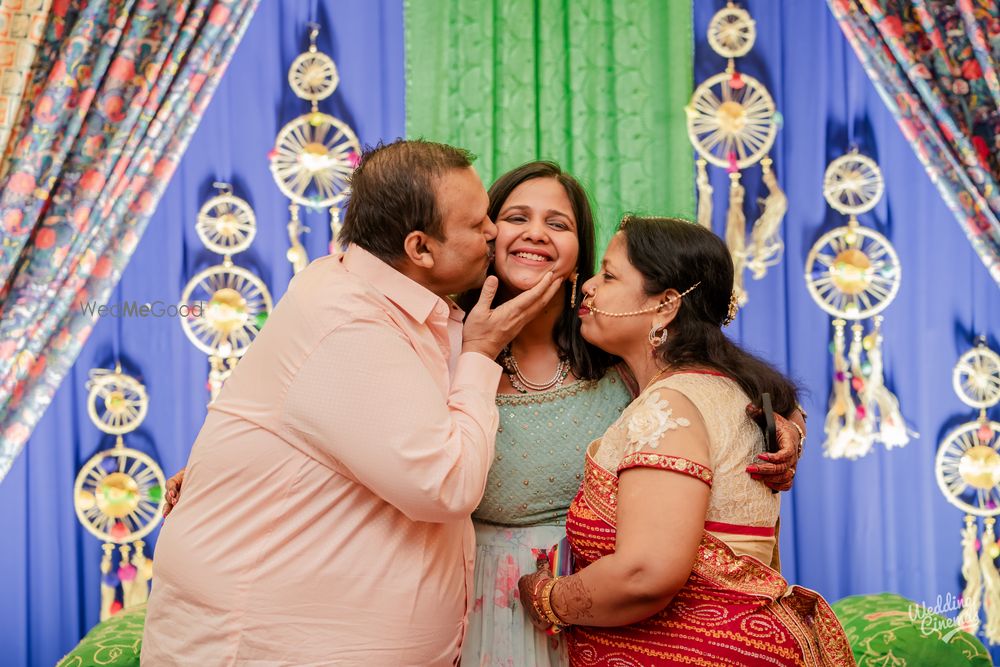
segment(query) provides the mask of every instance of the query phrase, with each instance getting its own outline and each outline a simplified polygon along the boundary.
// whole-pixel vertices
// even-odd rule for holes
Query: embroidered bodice
[[[655,441],[670,429],[687,427],[687,420],[677,416],[662,390],[669,389],[683,394],[700,413],[709,434],[709,450],[712,487],[706,521],[749,526],[774,527],[780,507],[779,496],[747,474],[746,469],[763,450],[763,439],[761,431],[745,412],[749,399],[735,381],[718,375],[695,373],[678,373],[655,383],[644,391],[622,414],[599,441],[592,444],[590,450],[594,463],[605,471],[616,473],[625,458],[642,450],[655,450]]]
[[[600,436],[630,402],[631,394],[618,372],[612,369],[599,381],[578,381],[559,389],[523,395],[498,395],[496,401],[499,410],[500,426],[497,433],[495,458],[489,473],[484,496],[473,516],[476,520],[501,525],[528,526],[563,522],[570,503],[580,484],[583,474],[582,459],[587,443]]]

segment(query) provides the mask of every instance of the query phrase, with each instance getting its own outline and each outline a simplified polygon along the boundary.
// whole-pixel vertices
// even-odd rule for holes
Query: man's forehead
[[[456,211],[465,217],[471,207],[482,208],[481,214],[477,211],[479,217],[485,215],[488,204],[488,196],[478,175],[472,167],[457,169],[451,169],[442,174],[436,181],[435,186],[437,200],[441,208],[442,215],[447,216]]]

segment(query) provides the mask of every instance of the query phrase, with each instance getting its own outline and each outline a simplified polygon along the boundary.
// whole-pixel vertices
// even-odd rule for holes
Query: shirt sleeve
[[[293,379],[284,402],[286,425],[316,459],[335,469],[344,468],[362,484],[415,521],[444,522],[469,516],[481,500],[493,455],[498,418],[495,396],[501,370],[495,362],[478,353],[461,353],[446,396],[431,370],[422,362],[405,336],[386,322],[360,320],[340,326],[320,343]],[[447,376],[447,361],[443,352],[439,371]]]

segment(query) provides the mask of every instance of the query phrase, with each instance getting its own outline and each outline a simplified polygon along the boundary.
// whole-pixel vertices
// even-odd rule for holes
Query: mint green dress
[[[496,443],[496,452],[483,499],[473,516],[477,541],[473,604],[470,610],[461,663],[463,667],[541,667],[568,665],[565,648],[558,635],[551,637],[534,629],[518,598],[517,582],[521,575],[535,571],[536,554],[549,549],[565,537],[565,516],[582,480],[585,450],[589,443],[601,436],[633,398],[618,372],[612,369],[600,381],[579,381],[551,391],[520,395],[498,395],[497,400],[500,422]]]

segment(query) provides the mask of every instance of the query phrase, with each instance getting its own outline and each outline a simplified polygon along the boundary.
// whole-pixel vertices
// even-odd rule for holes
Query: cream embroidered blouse
[[[744,413],[749,399],[736,382],[726,377],[696,373],[678,373],[652,384],[627,408],[601,439],[593,444],[590,451],[595,463],[613,474],[626,456],[642,450],[655,452],[659,440],[670,430],[688,426],[690,421],[677,415],[661,390],[670,389],[683,394],[700,413],[709,435],[709,452],[712,475],[710,497],[706,521],[772,529],[777,522],[780,506],[780,498],[762,483],[751,478],[746,469],[764,449],[762,430]],[[755,557],[766,565],[773,564],[776,537],[735,534],[712,530],[712,534],[726,542],[738,555],[745,554]]]

